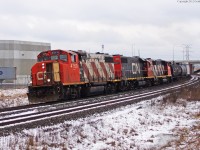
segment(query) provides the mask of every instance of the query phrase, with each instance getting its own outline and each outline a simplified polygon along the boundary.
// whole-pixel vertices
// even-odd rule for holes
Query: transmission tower
[[[189,60],[190,54],[190,50],[188,50],[192,47],[189,45],[182,44],[185,46],[185,52],[186,60]]]

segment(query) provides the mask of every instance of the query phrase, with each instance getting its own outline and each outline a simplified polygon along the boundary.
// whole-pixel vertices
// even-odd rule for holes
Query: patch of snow
[[[196,101],[192,102],[185,101],[186,105],[176,104],[163,104],[162,102],[163,96],[158,97],[158,98],[123,107],[107,112],[76,120],[66,121],[63,123],[50,126],[24,130],[20,133],[12,134],[4,137],[0,137],[0,144],[3,149],[44,149],[42,148],[51,149],[74,149],[78,150],[87,149],[97,150],[106,149],[112,150],[119,149],[158,149],[169,142],[177,138],[175,133],[173,132],[175,128],[188,127],[188,128],[198,122],[198,118],[191,117],[193,116],[191,115],[199,112],[200,102]]]
[[[26,95],[27,91],[27,88],[22,88],[24,89],[0,89],[0,108],[14,107],[17,106],[25,105],[29,104],[27,94]]]

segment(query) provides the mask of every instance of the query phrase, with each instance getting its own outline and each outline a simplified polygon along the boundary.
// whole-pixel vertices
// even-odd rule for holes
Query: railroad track
[[[123,95],[123,97],[111,97],[103,101],[94,102],[82,103],[78,105],[59,108],[51,109],[41,112],[34,111],[33,109],[29,110],[26,112],[10,116],[9,115],[4,117],[0,119],[0,135],[4,135],[9,131],[16,131],[21,129],[19,128],[26,128],[35,127],[39,125],[48,125],[60,122],[63,122],[63,120],[72,119],[80,117],[84,117],[85,115],[92,114],[96,112],[100,112],[118,107],[124,105],[132,104],[140,101],[168,93],[173,92],[187,86],[191,86],[199,82],[199,77],[195,76],[193,76],[190,80],[182,84],[153,91],[134,95],[126,95],[128,96]]]
[[[138,89],[130,91],[126,91],[115,94],[109,94],[105,96],[99,95],[101,96],[95,96],[84,98],[67,101],[53,101],[44,103],[40,103],[24,105],[20,106],[4,108],[0,109],[0,119],[15,114],[15,117],[17,114],[31,112],[35,111],[39,112],[43,111],[47,109],[52,109],[60,107],[66,107],[72,105],[78,105],[83,103],[87,103],[93,101],[102,101],[102,100],[114,97],[119,97],[119,95],[123,96],[127,94],[132,94],[130,95],[156,90],[160,88],[164,88],[169,87],[173,85],[180,84],[179,82],[173,82],[173,83],[162,85],[155,86],[148,88],[146,88]],[[181,82],[183,82],[182,80]]]

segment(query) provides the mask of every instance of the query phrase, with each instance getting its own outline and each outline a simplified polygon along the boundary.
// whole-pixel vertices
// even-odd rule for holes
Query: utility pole
[[[134,57],[135,55],[135,43],[134,45]]]
[[[132,44],[132,57],[135,56],[135,44]]]
[[[180,45],[178,45],[174,44],[173,47],[173,51],[172,58],[173,56],[172,61],[174,62],[175,51],[175,47],[180,47]]]
[[[138,49],[138,55],[140,58],[140,49]]]
[[[104,45],[102,43],[102,54],[104,51]]]
[[[132,58],[133,56],[133,43],[132,45]]]

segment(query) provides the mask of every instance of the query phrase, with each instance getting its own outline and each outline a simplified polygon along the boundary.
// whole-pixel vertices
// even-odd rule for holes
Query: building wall
[[[37,56],[40,52],[51,49],[51,47],[50,43],[33,42],[27,41],[6,40],[0,40],[0,67],[17,67],[17,71],[16,73],[17,77],[20,81],[24,80],[21,78],[27,77],[25,78],[30,77],[31,69],[31,68],[35,62],[36,63]],[[18,83],[18,81],[15,82]]]
[[[18,68],[17,69],[16,74],[19,75],[30,75],[31,71],[31,67],[34,66],[32,65],[36,63],[36,60],[25,59],[21,60],[23,59],[14,59],[14,63],[13,61],[14,65],[14,67]]]
[[[14,65],[14,59],[12,58],[13,59],[4,58],[0,58],[0,67],[13,67]],[[0,50],[0,57],[2,57],[1,52]]]

